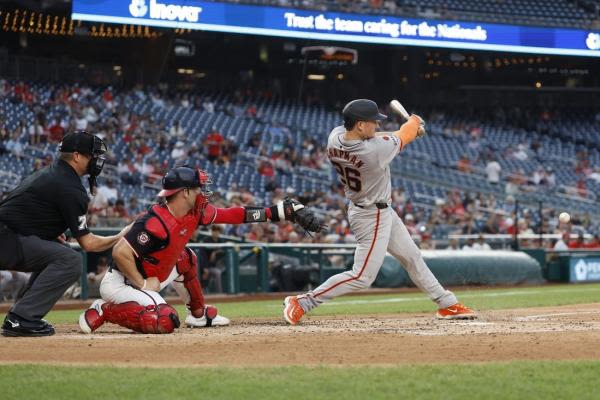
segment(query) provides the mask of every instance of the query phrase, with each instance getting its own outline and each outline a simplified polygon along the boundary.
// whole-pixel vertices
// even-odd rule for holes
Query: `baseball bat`
[[[394,99],[390,102],[390,106],[393,111],[402,117],[406,120],[408,120],[410,116],[406,110],[398,100]]]
[[[408,120],[410,116],[410,115],[403,106],[397,99],[393,99],[390,103],[390,107],[396,114],[400,115],[403,119]],[[425,129],[425,123],[421,118],[421,126],[419,127],[418,134],[419,137],[424,135],[427,133]]]

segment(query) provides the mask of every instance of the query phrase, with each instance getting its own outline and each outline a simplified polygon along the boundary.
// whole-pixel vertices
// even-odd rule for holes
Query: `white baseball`
[[[565,224],[569,222],[570,220],[570,215],[568,213],[564,212],[562,212],[559,216],[559,220],[561,223],[565,223]]]

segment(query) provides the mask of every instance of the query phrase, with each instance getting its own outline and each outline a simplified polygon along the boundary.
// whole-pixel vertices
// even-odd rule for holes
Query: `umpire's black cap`
[[[344,108],[342,113],[344,118],[352,119],[358,121],[379,121],[386,120],[387,116],[379,112],[378,106],[374,101],[366,99],[357,99],[348,103]]]
[[[75,131],[77,132],[70,133],[65,136],[59,146],[59,151],[68,153],[75,152],[87,155],[95,155],[104,153],[106,151],[99,145],[104,143],[94,135],[84,131]]]

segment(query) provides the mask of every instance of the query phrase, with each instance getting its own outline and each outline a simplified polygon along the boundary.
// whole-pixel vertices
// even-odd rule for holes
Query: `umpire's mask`
[[[96,195],[96,179],[102,171],[106,159],[104,155],[107,151],[107,147],[101,138],[84,131],[76,131],[76,132],[66,135],[59,146],[59,152],[76,152],[91,156],[87,171],[89,175],[88,181],[92,195]]]

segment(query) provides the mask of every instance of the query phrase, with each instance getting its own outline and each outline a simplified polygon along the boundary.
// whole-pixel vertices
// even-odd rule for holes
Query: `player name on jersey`
[[[360,168],[364,163],[359,159],[358,159],[356,155],[351,155],[350,151],[346,151],[341,149],[332,148],[328,148],[328,156],[331,160],[331,158],[338,158],[349,162],[353,164],[356,168]]]

